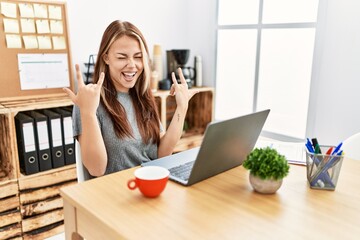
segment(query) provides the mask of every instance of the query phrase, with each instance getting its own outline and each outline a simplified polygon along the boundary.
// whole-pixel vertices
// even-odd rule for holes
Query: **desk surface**
[[[310,189],[307,183],[305,166],[291,165],[289,175],[285,178],[282,186],[275,195],[262,195],[253,191],[248,180],[248,172],[241,166],[186,188],[169,180],[165,190],[159,198],[151,199],[142,197],[139,191],[130,191],[127,187],[127,182],[132,176],[134,169],[119,172],[61,189],[61,194],[64,200],[65,227],[67,240],[71,238],[71,232],[77,232],[87,239],[200,239],[357,239],[360,235],[360,161],[344,159],[336,190],[332,191]]]

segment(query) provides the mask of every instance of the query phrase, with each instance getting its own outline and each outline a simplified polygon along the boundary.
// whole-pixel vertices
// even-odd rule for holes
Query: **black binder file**
[[[72,114],[73,110],[73,106],[67,106],[65,107],[61,107],[61,109],[68,111]]]
[[[35,139],[36,147],[38,151],[39,169],[41,171],[45,171],[51,169],[52,169],[51,151],[50,146],[50,142],[48,130],[48,125],[47,116],[35,111],[28,111],[30,112],[25,112],[34,119]]]
[[[33,174],[39,172],[38,157],[35,141],[34,123],[34,119],[25,114],[20,111],[15,117],[16,133],[20,166],[24,174],[27,175]]]
[[[72,113],[68,111],[63,108],[54,108],[56,109],[52,109],[61,115],[62,123],[62,129],[63,143],[64,149],[65,163],[66,165],[75,163],[75,144],[73,136],[72,119]]]
[[[47,116],[48,120],[48,130],[50,142],[51,155],[53,168],[57,168],[65,165],[65,160],[63,146],[62,138],[61,121],[61,115],[53,111],[46,109],[42,110],[40,112]]]

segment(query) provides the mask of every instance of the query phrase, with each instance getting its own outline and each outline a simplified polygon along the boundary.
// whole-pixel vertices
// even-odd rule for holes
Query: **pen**
[[[312,144],[315,149],[315,153],[320,153],[321,155],[321,151],[320,146],[317,140],[317,138],[312,138]]]
[[[326,173],[328,170],[329,169],[334,166],[341,160],[341,156],[343,151],[342,150],[335,155],[337,156],[333,156],[325,165],[313,178],[311,181],[311,185],[313,186],[317,183],[320,178],[320,177],[324,177],[322,175]],[[331,178],[327,179],[326,178],[326,182],[332,187],[334,187],[334,185],[331,179]],[[328,174],[327,176],[329,176]]]
[[[324,183],[328,183],[329,182],[331,186],[332,184],[332,183],[330,175],[329,176],[328,172],[323,172],[321,171],[323,163],[323,161],[319,160],[317,154],[313,153],[309,153],[310,156],[313,161],[313,165],[312,163],[311,166],[310,173],[312,174],[314,166],[315,164],[316,168],[315,171],[317,171],[312,178],[313,179],[316,177],[316,180],[314,184],[316,184],[318,180],[322,180]],[[310,181],[313,186],[313,180]],[[308,145],[307,146],[308,148]]]
[[[317,166],[315,171],[317,171],[317,172],[312,178],[311,182],[310,182],[313,187],[318,181],[318,180],[322,180],[325,183],[329,183],[332,187],[334,186],[333,184],[330,176],[326,168],[326,171],[324,171],[325,168],[327,164],[325,164],[324,168],[323,166],[319,166],[321,162],[319,161],[315,155],[314,156],[314,161],[316,166]],[[329,168],[332,166],[330,165],[327,167]],[[311,171],[312,173],[312,170],[313,166],[312,166]],[[322,163],[321,165],[323,165]]]
[[[340,160],[340,156],[342,156],[343,152],[343,150],[342,150],[339,152],[334,156],[332,156],[332,158],[329,162],[332,160],[334,161],[333,162],[330,167],[332,167]],[[336,160],[333,160],[334,158]]]
[[[310,153],[314,153],[312,147],[311,147],[307,144],[305,144],[306,147]]]
[[[321,150],[320,146],[318,142],[317,138],[312,138],[311,140],[314,150],[315,154],[320,154],[322,153]],[[317,158],[318,162],[315,162],[320,169],[323,165],[324,163],[323,159],[324,160],[322,155],[321,155],[317,156]]]
[[[340,149],[343,143],[341,141],[340,143],[334,150],[331,155],[335,155]]]
[[[309,151],[309,152],[314,153],[314,150],[310,141],[308,137],[307,140],[306,144],[305,144]]]
[[[326,155],[330,155],[333,149],[333,147],[331,147],[327,150]]]
[[[316,146],[315,149],[315,151],[312,144],[308,137],[305,145],[309,152],[312,153],[313,153],[312,158],[317,168],[320,168],[319,164],[320,165],[322,165],[323,161],[321,160],[323,160],[321,156],[316,156],[316,154],[321,153],[320,147],[316,138],[312,139]],[[322,173],[319,173],[318,175],[318,179],[320,179],[324,182],[331,182],[331,179],[328,173],[326,172]],[[312,164],[310,171],[312,173],[314,165]]]
[[[327,150],[326,155],[324,159],[325,164],[329,159],[330,157],[331,152],[332,154],[333,148],[334,147],[331,147]]]
[[[317,156],[317,154],[321,154],[321,151],[320,146],[317,140],[317,138],[312,138],[312,139],[311,143],[308,137],[307,139],[306,146],[308,150],[310,153],[314,153],[312,156],[313,162],[315,163],[318,172],[314,175],[311,181],[311,185],[312,185],[316,184],[320,179],[323,183],[327,183],[333,186],[333,184],[330,176],[328,172],[322,171],[323,169],[323,165],[326,163],[322,156]],[[314,166],[312,164],[310,172],[312,173],[312,170]],[[316,178],[315,180],[313,179]]]

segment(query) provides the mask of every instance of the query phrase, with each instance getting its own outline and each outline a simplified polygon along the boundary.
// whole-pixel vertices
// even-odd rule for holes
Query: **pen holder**
[[[331,190],[335,190],[341,168],[342,163],[343,159],[343,154],[337,155],[331,155],[316,153],[312,153],[306,150],[306,155],[307,177],[309,184],[310,188],[315,189]],[[328,147],[320,146],[321,152],[327,152]]]

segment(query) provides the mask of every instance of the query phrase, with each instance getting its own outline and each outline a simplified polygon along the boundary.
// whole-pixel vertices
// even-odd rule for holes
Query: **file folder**
[[[38,155],[35,142],[34,122],[33,118],[32,118],[25,114],[20,111],[15,117],[16,133],[20,166],[24,174],[27,175],[33,174],[39,172]]]
[[[73,106],[68,106],[60,108],[70,112],[71,114],[73,111]]]
[[[61,115],[53,111],[46,109],[42,110],[40,112],[47,116],[48,120],[48,130],[50,142],[51,155],[53,168],[57,168],[65,165],[65,161],[63,145],[62,139],[61,120]]]
[[[61,127],[62,125],[62,137],[64,149],[65,163],[67,165],[76,163],[75,162],[75,142],[73,137],[72,118],[72,113],[62,108],[55,108],[53,110],[61,115],[62,122]]]
[[[36,146],[38,152],[39,170],[40,171],[44,171],[52,169],[52,160],[51,155],[50,142],[48,130],[48,125],[47,116],[44,115],[39,112],[35,111],[30,111],[25,113],[27,114],[34,119],[35,140]]]

